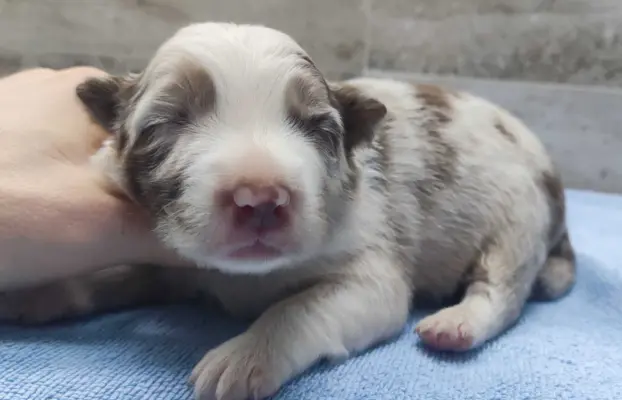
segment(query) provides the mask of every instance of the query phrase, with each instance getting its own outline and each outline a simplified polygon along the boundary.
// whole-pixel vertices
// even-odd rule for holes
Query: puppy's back
[[[506,110],[478,96],[431,85],[418,85],[383,79],[359,78],[347,82],[384,103],[389,111],[384,125],[379,128],[371,148],[360,152],[359,157],[368,189],[377,182],[377,171],[381,170],[387,184],[386,197],[392,229],[401,256],[409,260],[419,281],[441,297],[452,294],[469,267],[491,240],[509,236],[514,243],[511,258],[527,262],[526,258],[541,257],[535,263],[543,267],[546,253],[558,245],[562,237],[566,237],[564,195],[559,175],[542,143],[521,121]]]

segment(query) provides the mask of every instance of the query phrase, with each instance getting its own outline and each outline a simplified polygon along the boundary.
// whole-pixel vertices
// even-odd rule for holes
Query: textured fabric
[[[412,326],[422,315],[415,315],[400,337],[337,366],[320,365],[286,385],[274,400],[337,399],[341,400],[462,399],[560,399],[569,400],[622,399],[622,198],[584,192],[569,192],[569,222],[579,261],[578,284],[569,296],[555,303],[533,303],[528,306],[521,321],[515,327],[483,349],[462,355],[437,355],[424,351],[412,331]],[[0,328],[0,400],[183,400],[192,398],[187,377],[193,366],[208,349],[245,328],[223,316],[207,313],[198,309],[177,306],[126,312],[37,329],[21,329],[5,326]]]

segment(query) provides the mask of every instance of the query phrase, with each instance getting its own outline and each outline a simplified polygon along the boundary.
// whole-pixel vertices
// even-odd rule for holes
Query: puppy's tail
[[[564,231],[557,243],[553,246],[549,252],[548,257],[542,269],[536,279],[532,293],[532,300],[545,301],[555,300],[565,295],[574,285],[576,277],[576,257],[567,231]]]

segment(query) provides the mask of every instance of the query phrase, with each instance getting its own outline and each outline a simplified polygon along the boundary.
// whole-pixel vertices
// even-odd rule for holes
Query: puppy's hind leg
[[[575,283],[576,277],[576,260],[574,250],[567,231],[561,235],[559,240],[551,249],[545,264],[539,273],[534,286],[531,299],[541,301],[557,300],[565,295],[571,290]]]
[[[74,278],[49,283],[35,287],[18,289],[0,293],[0,321],[28,324],[41,324],[62,319],[79,317],[89,314],[113,311],[123,307],[145,305],[166,300],[170,295],[171,291],[168,284],[157,267],[143,266],[121,265]]]
[[[436,350],[449,351],[464,351],[474,348],[495,337],[514,324],[521,314],[523,307],[531,292],[531,288],[546,256],[544,244],[537,251],[527,252],[528,257],[522,257],[515,250],[517,241],[500,239],[487,244],[473,265],[465,295],[459,304],[443,309],[419,322],[416,330],[424,344]]]

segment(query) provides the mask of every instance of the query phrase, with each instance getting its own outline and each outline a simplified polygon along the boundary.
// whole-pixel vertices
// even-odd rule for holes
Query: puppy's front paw
[[[247,400],[252,399],[259,400],[271,396],[277,391],[291,373],[291,368],[285,354],[279,353],[278,344],[263,340],[250,332],[246,332],[224,343],[206,354],[193,371],[190,379],[195,388],[195,398],[199,400]]]

